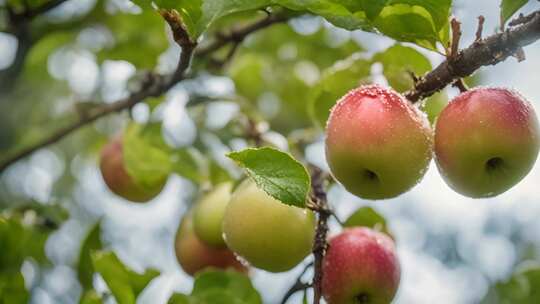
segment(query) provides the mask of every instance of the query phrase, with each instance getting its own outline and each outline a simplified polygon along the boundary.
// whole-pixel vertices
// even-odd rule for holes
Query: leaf
[[[126,130],[123,139],[123,149],[124,163],[127,173],[133,178],[135,183],[140,186],[151,191],[164,183],[172,170],[171,151],[164,141],[161,132],[161,124],[153,123],[143,125],[132,123]]]
[[[366,206],[358,209],[346,220],[343,226],[346,227],[353,227],[357,226],[366,227],[378,230],[390,235],[386,222],[385,218],[377,212],[371,207]]]
[[[96,291],[92,289],[87,291],[82,294],[81,299],[79,303],[82,304],[101,304],[103,303],[100,296],[99,295]]]
[[[143,274],[139,274],[127,268],[112,251],[98,251],[92,253],[91,256],[94,268],[100,273],[114,297],[119,304],[134,304],[138,295],[147,286],[150,281],[159,275],[159,271],[152,269],[146,270]]]
[[[262,303],[260,295],[254,288],[250,280],[246,275],[233,271],[228,271],[208,270],[198,274],[195,279],[194,286],[192,292],[192,297],[199,299],[204,299],[208,301],[203,303],[233,303],[258,304]],[[228,297],[229,301],[220,300],[218,295]],[[209,301],[211,299],[215,299],[215,301]]]
[[[527,4],[528,0],[501,0],[500,7],[501,11],[500,14],[501,18],[501,22],[503,25],[507,21],[521,8],[526,4]]]
[[[367,83],[370,75],[371,61],[357,54],[338,62],[333,66],[324,71],[322,77],[312,90],[312,94],[308,105],[311,117],[317,126],[324,129],[330,113],[330,110],[340,98],[352,89],[357,87],[363,83]]]
[[[26,289],[24,282],[24,278],[20,271],[14,272],[0,272],[0,304],[23,303],[29,303],[30,297],[29,293]]]
[[[517,269],[508,281],[498,283],[491,288],[486,297],[482,302],[485,304],[501,304],[505,303],[520,304],[539,303],[540,299],[540,264],[535,261],[525,261],[518,265]]]
[[[174,293],[169,299],[167,303],[170,304],[188,304],[190,303],[190,299],[189,296],[182,294],[178,293]]]
[[[376,54],[373,58],[373,62],[380,62],[384,68],[383,73],[392,88],[399,92],[405,91],[409,89],[414,85],[413,80],[409,72],[413,73],[416,75],[420,76],[432,69],[432,66],[429,60],[422,54],[415,49],[398,44],[396,44],[383,52]]]
[[[101,227],[101,221],[100,221],[94,225],[86,237],[83,242],[80,250],[77,268],[78,278],[80,283],[84,290],[89,290],[92,288],[93,280],[93,276],[95,271],[92,263],[91,252],[102,249],[102,244],[100,239]]]
[[[310,188],[310,177],[305,167],[288,154],[272,148],[267,147],[263,148],[251,148],[236,152],[231,152],[227,156],[238,163],[237,164],[244,168],[248,174],[260,188],[276,199],[283,203],[300,207],[304,207],[308,192]]]
[[[427,99],[421,103],[420,109],[427,114],[428,119],[432,125],[434,125],[438,116],[446,106],[448,103],[448,99],[447,95],[443,92],[438,92]]]
[[[195,155],[196,151],[192,149],[188,148],[183,148],[175,150],[171,153],[172,165],[172,170],[176,173],[183,177],[196,183],[200,183],[202,179],[200,165],[199,161]]]

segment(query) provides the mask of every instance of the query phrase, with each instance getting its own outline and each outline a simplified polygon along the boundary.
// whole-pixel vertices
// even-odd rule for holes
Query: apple
[[[100,170],[105,183],[112,192],[130,201],[137,202],[146,202],[157,196],[162,190],[166,182],[166,178],[152,187],[143,187],[142,185],[138,185],[132,177],[128,173],[125,168],[123,161],[123,150],[122,137],[117,137],[105,145],[101,152],[100,161]]]
[[[223,221],[223,230],[226,243],[229,248],[246,260],[253,266],[271,272],[281,272],[289,270],[298,264],[311,252],[315,231],[315,218],[312,211],[298,207],[286,205],[275,199],[259,188],[250,180],[244,180],[233,193],[231,200],[227,206]]]
[[[400,282],[401,270],[394,243],[391,238],[383,233],[364,227],[347,228],[339,234],[329,240],[329,246],[323,261],[323,270],[322,289],[323,295],[328,304],[345,304],[349,303],[376,304],[391,303],[397,291]]]
[[[225,247],[226,245],[223,238],[222,225],[225,209],[231,197],[232,185],[231,183],[223,183],[216,186],[216,188],[202,197],[200,201],[197,202],[194,208],[193,215],[194,228],[197,235],[200,239],[209,245],[216,247]]]
[[[371,199],[385,199],[395,197],[407,191],[419,182],[424,175],[432,158],[433,133],[426,117],[401,95],[393,90],[376,85],[367,85],[354,89],[339,100],[332,110],[327,123],[326,152],[326,157],[333,176],[338,181],[351,193],[362,198]]]
[[[530,103],[522,96],[516,92],[503,88],[476,88],[463,93],[452,100],[437,119],[435,131],[435,157],[437,165],[441,174],[449,186],[457,192],[469,197],[478,198],[495,196],[508,190],[526,176],[533,166],[538,155],[540,144],[540,137],[537,117]]]
[[[242,272],[247,272],[247,267],[241,263],[230,249],[226,248],[215,248],[208,245],[199,239],[196,234],[193,227],[193,221],[191,212],[186,214],[180,225],[175,238],[175,251],[177,259],[180,265],[185,272],[192,276],[198,272],[206,268],[211,267],[222,269],[226,269],[230,268]]]

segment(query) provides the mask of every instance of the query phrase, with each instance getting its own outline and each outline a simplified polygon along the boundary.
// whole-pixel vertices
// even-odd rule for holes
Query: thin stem
[[[301,273],[297,276],[297,278],[294,283],[285,294],[281,302],[281,304],[286,304],[286,303],[290,297],[296,293],[296,292],[308,289],[308,288],[312,287],[312,284],[308,283],[302,282],[302,278],[307,271],[307,270],[313,266],[313,262],[306,264],[305,266]]]

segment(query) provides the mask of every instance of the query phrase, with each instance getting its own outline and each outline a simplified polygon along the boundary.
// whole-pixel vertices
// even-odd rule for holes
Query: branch
[[[313,166],[311,168],[312,186],[311,201],[308,207],[318,213],[316,232],[313,248],[314,262],[314,275],[313,279],[314,299],[313,304],[319,304],[322,296],[323,260],[325,254],[328,246],[326,237],[329,229],[328,226],[328,220],[332,213],[328,206],[325,188],[326,175],[320,168]]]
[[[3,160],[0,164],[0,173],[12,164],[28,156],[34,152],[40,149],[55,143],[79,129],[109,114],[123,111],[132,107],[146,98],[159,96],[166,92],[177,83],[184,79],[187,70],[194,55],[198,57],[204,57],[218,50],[232,42],[241,41],[250,34],[276,23],[288,20],[288,17],[271,15],[252,24],[230,31],[228,35],[221,36],[205,47],[197,49],[195,42],[187,38],[183,38],[183,34],[178,35],[179,31],[185,31],[185,28],[175,23],[180,21],[179,16],[175,16],[161,11],[162,15],[171,27],[175,41],[183,46],[180,60],[176,70],[169,78],[159,75],[149,74],[147,80],[137,92],[133,93],[128,97],[109,104],[98,107],[81,116],[78,120],[65,127],[58,130],[52,134],[32,145],[17,152],[13,155]]]
[[[412,102],[416,102],[432,95],[458,79],[466,77],[472,74],[478,69],[483,66],[494,65],[514,55],[520,48],[530,44],[540,39],[540,11],[536,11],[527,17],[521,17],[522,21],[521,25],[508,29],[504,32],[493,35],[475,42],[465,49],[458,52],[454,58],[448,59],[442,63],[432,71],[424,76],[415,84],[413,89],[405,93],[405,97]]]
[[[25,17],[29,20],[30,20],[38,16],[46,13],[66,2],[68,0],[51,0],[33,9],[28,9],[24,14]]]
[[[303,276],[309,268],[313,266],[313,262],[306,264],[305,266],[301,273],[297,276],[297,278],[295,282],[285,294],[281,302],[281,304],[286,304],[286,303],[290,297],[296,293],[296,292],[308,289],[308,288],[312,287],[312,284],[308,283],[302,282],[302,278]]]

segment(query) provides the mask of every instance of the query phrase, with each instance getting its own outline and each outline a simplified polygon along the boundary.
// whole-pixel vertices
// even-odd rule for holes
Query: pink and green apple
[[[112,192],[132,202],[146,202],[152,199],[161,192],[166,182],[166,179],[164,179],[152,187],[144,187],[136,183],[134,179],[127,173],[124,163],[122,137],[117,137],[103,147],[100,158],[100,170],[105,183]]]
[[[502,88],[477,88],[461,94],[452,100],[439,116],[436,124],[435,135],[435,148],[436,162],[441,174],[449,186],[463,195],[475,198],[490,197],[505,192],[516,184],[526,176],[536,161],[540,145],[540,135],[537,117],[531,105],[525,98],[514,91]]]
[[[385,199],[395,197],[407,191],[419,182],[424,175],[432,157],[433,136],[430,125],[426,117],[401,95],[393,90],[376,85],[369,85],[360,87],[351,91],[339,100],[332,110],[327,124],[326,151],[326,157],[333,176],[350,192],[362,198],[371,199]]]
[[[175,238],[175,251],[178,262],[184,271],[189,275],[193,275],[206,268],[211,267],[222,269],[226,269],[230,268],[242,272],[247,272],[247,268],[238,260],[233,252],[227,248],[214,248],[201,241],[197,236],[193,228],[193,222],[191,212],[185,215],[180,225]]]
[[[328,304],[386,304],[391,303],[397,291],[400,282],[401,270],[394,244],[391,238],[380,232],[363,227],[356,227],[346,229],[329,240],[329,246],[323,261],[323,274],[322,287],[323,295]]]
[[[272,272],[281,272],[289,270],[298,264],[311,252],[315,231],[315,218],[312,211],[298,207],[286,205],[275,199],[259,188],[250,180],[244,180],[233,193],[231,200],[227,206],[223,221],[223,230],[226,243],[228,247],[249,262],[252,266]]]

